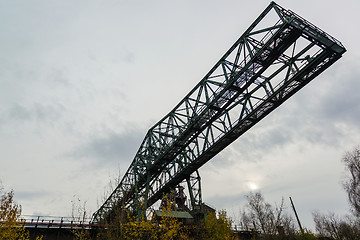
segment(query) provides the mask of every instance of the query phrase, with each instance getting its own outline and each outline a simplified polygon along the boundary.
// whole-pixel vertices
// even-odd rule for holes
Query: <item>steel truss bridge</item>
[[[307,84],[341,57],[347,51],[339,41],[290,10],[285,9],[272,1],[268,6],[197,85],[181,100],[179,104],[149,130],[146,135],[130,166],[123,177],[120,183],[99,209],[93,215],[93,222],[98,223],[112,218],[118,209],[124,209],[138,215],[144,214],[144,210],[151,206],[179,184],[185,182],[189,191],[192,209],[199,209],[202,205],[200,179],[198,169]]]

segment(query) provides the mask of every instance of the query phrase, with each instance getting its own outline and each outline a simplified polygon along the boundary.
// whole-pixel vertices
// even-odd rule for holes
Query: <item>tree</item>
[[[145,216],[139,218],[126,211],[122,213],[118,212],[118,214],[126,215],[120,220],[111,221],[103,227],[100,228],[97,234],[97,239],[122,239],[155,240],[168,240],[175,239],[179,240],[184,239],[191,239],[187,232],[188,228],[176,217],[176,212],[174,211],[172,199],[165,194],[162,201],[166,203],[162,209],[162,213],[161,217],[157,216],[153,213],[152,218]],[[114,218],[118,218],[115,214]]]
[[[346,152],[342,160],[345,166],[347,173],[346,177],[343,183],[344,190],[346,191],[351,209],[353,214],[341,217],[335,216],[335,213],[323,214],[318,212],[314,212],[313,214],[316,230],[321,236],[331,237],[337,239],[344,239],[348,240],[355,239],[360,239],[360,148],[359,146],[350,151]]]
[[[162,211],[163,215],[157,220],[154,214],[152,219],[147,219],[146,217],[139,219],[134,216],[128,216],[128,221],[121,226],[122,230],[121,232],[122,234],[121,239],[140,239],[138,240],[145,239],[149,240],[153,239],[155,240],[190,239],[186,232],[186,226],[184,226],[182,222],[177,219],[175,212],[173,209],[171,200],[167,196],[163,196],[163,201],[166,202]]]
[[[274,208],[271,204],[267,203],[261,193],[257,192],[258,193],[252,193],[247,196],[248,203],[246,208],[242,211],[240,219],[240,224],[244,229],[249,230],[253,229],[261,232],[266,235],[274,235],[278,232],[288,235],[290,234],[294,234],[295,230],[293,219],[285,211],[284,202],[283,198],[280,205]]]
[[[231,219],[227,216],[227,214],[225,210],[219,210],[217,216],[218,214],[217,218],[215,212],[208,213],[204,220],[204,226],[203,226],[205,231],[203,233],[201,239],[218,240],[220,240],[227,239],[225,240],[234,239],[234,234],[231,228],[232,223]]]
[[[0,239],[17,239],[19,238],[24,239],[28,239],[28,234],[25,230],[24,227],[18,226],[21,212],[21,207],[15,203],[14,204],[13,197],[13,191],[9,191],[11,192],[1,194],[0,205]]]
[[[14,202],[14,195],[13,191],[3,193],[3,189],[0,185],[0,239],[9,240],[29,240],[29,234],[26,230],[23,223],[20,218],[21,214],[21,206]],[[42,239],[42,237],[38,238],[36,239]]]
[[[313,217],[315,225],[315,228],[317,232],[320,236],[334,238],[338,238],[338,231],[336,230],[341,220],[333,213],[323,214],[319,212],[315,211],[314,213],[313,211]]]
[[[87,215],[86,206],[86,201],[82,204],[80,199],[78,198],[76,199],[74,195],[74,200],[72,200],[72,215],[71,217],[73,222],[78,223],[80,224],[73,230],[72,231],[74,235],[74,240],[87,240],[91,239],[90,233],[89,229],[87,229],[80,223],[86,223],[89,218]]]
[[[337,217],[334,213],[322,214],[318,212],[314,212],[313,214],[315,225],[316,230],[320,236],[325,237],[329,237],[335,239],[351,240],[356,239],[360,239],[360,223],[353,216]]]
[[[353,151],[346,152],[342,160],[344,161],[345,167],[349,174],[348,174],[346,179],[343,184],[344,189],[347,193],[349,202],[355,216],[359,217],[360,219],[360,147],[358,146],[353,149]]]

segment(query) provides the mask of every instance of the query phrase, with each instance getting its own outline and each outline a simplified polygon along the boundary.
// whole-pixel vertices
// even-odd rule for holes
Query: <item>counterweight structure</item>
[[[165,194],[182,182],[186,181],[190,194],[192,209],[201,208],[201,197],[200,178],[197,170],[204,164],[307,84],[341,57],[346,50],[340,42],[293,12],[285,9],[272,1],[268,6],[235,43],[205,76],[176,107],[150,129],[146,135],[130,166],[118,186],[93,216],[93,222],[100,222],[111,217],[117,209],[125,209],[135,214],[141,214]]]

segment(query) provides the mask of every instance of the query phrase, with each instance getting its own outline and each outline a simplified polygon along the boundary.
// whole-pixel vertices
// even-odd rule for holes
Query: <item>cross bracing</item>
[[[341,57],[346,50],[340,42],[293,12],[285,9],[272,2],[205,76],[176,107],[148,131],[135,157],[120,183],[111,195],[93,216],[93,221],[97,222],[110,215],[115,208],[125,208],[131,211],[139,213],[153,204],[182,181],[186,180],[191,188],[190,179],[199,168],[294,94]],[[201,203],[201,193],[192,200],[195,205]]]

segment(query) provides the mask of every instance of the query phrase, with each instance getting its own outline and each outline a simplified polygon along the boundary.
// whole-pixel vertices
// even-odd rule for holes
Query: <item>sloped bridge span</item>
[[[126,172],[120,183],[99,209],[94,213],[92,221],[96,223],[103,221],[111,217],[116,209],[124,209],[138,215],[142,213],[172,189],[182,182],[188,186],[192,209],[197,209],[202,205],[200,181],[198,169],[307,84],[341,57],[347,51],[340,42],[325,32],[293,12],[285,9],[271,1],[270,4],[191,91],[181,100],[179,104],[148,131],[130,166]]]

